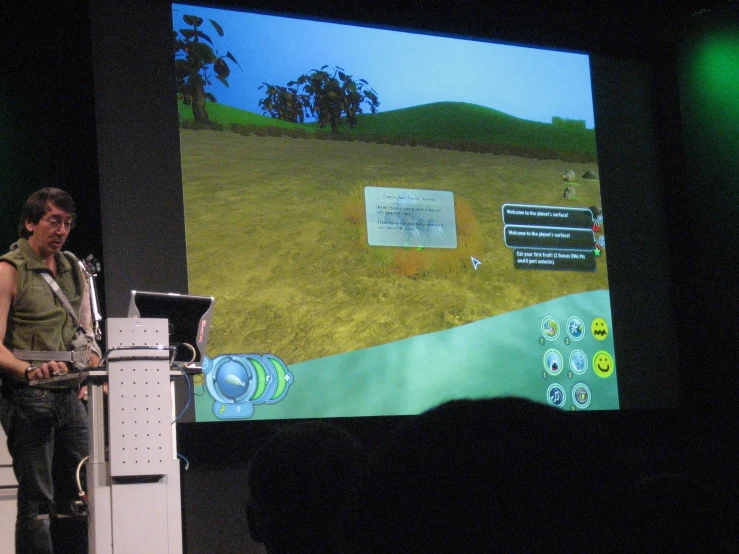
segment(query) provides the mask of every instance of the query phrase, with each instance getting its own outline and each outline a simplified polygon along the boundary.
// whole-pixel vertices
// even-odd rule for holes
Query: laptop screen
[[[189,365],[200,365],[205,354],[212,315],[214,302],[214,297],[138,291],[134,290],[130,294],[128,317],[137,318],[166,318],[169,322],[169,344],[176,347],[175,361]]]

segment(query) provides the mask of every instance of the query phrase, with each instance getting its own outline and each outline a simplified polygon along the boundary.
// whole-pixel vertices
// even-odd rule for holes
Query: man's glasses
[[[47,223],[50,227],[56,231],[62,226],[68,231],[74,228],[76,224],[76,220],[74,218],[70,218],[65,220],[61,218],[57,217],[51,217],[47,218],[43,218],[42,220]]]

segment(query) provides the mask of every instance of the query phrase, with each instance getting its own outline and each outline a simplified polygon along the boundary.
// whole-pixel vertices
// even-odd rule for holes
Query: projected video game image
[[[602,211],[588,55],[255,13],[173,4],[188,267],[189,293],[216,297],[207,352],[194,388],[197,421],[213,421],[406,415],[418,413],[450,399],[516,395],[568,410],[619,409],[619,401],[606,262],[607,215]]]

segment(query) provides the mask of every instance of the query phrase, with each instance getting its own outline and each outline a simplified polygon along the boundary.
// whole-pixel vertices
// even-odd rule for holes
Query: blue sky
[[[208,89],[220,103],[259,113],[258,100],[264,97],[264,91],[257,88],[264,82],[284,86],[301,75],[324,65],[341,67],[356,79],[364,78],[377,93],[380,101],[379,112],[440,101],[463,101],[489,107],[528,120],[550,122],[553,116],[585,120],[588,128],[594,128],[594,120],[588,55],[396,31],[177,4],[173,4],[173,29],[187,28],[182,19],[184,14],[200,16],[206,21],[200,29],[212,39],[216,53],[223,56],[229,50],[239,63],[241,69],[227,59],[231,72],[228,89],[215,79]],[[207,19],[213,19],[223,28],[224,36],[220,38]]]

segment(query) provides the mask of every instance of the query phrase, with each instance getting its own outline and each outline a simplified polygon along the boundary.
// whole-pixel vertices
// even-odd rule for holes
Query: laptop
[[[163,293],[132,290],[130,294],[128,317],[137,318],[166,318],[169,323],[169,345],[176,347],[175,362],[185,364],[188,369],[202,369],[202,360],[205,355],[215,299],[208,296],[200,296],[172,293]]]

